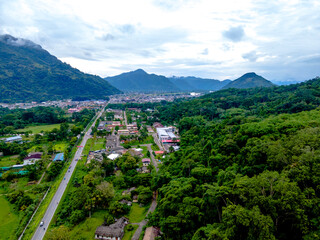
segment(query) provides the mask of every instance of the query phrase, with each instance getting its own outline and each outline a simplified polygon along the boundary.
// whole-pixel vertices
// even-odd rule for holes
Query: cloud
[[[106,76],[140,68],[164,75],[190,75],[220,79],[229,78],[235,79],[244,73],[254,71],[270,79],[284,80],[289,79],[303,80],[319,75],[320,31],[320,4],[316,1],[262,1],[245,0],[241,1],[227,0],[222,1],[202,0],[144,0],[138,1],[124,0],[111,2],[103,0],[82,1],[74,0],[39,0],[35,1],[11,0],[9,1],[0,1],[0,33],[9,34],[17,38],[28,39],[41,46],[52,54],[83,71]],[[24,44],[19,40],[15,44]]]
[[[108,33],[103,36],[102,37],[103,40],[108,41],[113,40],[116,38],[111,34]]]
[[[133,25],[129,24],[126,24],[122,25],[118,27],[121,32],[127,34],[133,34],[135,31],[135,27]]]
[[[246,53],[242,55],[243,58],[248,60],[252,62],[254,62],[258,59],[258,55],[257,55],[256,51],[252,51],[247,53]]]
[[[243,39],[245,35],[245,33],[243,27],[239,26],[237,27],[233,27],[229,28],[229,30],[223,32],[223,36],[228,39],[234,42],[238,42],[242,40],[243,40]]]
[[[205,48],[202,52],[201,54],[204,55],[208,55],[209,53],[209,52],[208,48]]]

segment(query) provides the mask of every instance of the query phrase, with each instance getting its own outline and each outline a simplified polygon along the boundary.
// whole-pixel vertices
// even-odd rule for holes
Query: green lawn
[[[60,129],[60,124],[49,124],[51,125],[46,125],[30,126],[26,127],[22,129],[18,129],[17,132],[21,132],[32,131],[33,134],[37,134],[42,132],[40,131],[50,131],[54,129],[55,128]]]
[[[153,144],[152,143],[151,148],[153,151],[159,151],[160,150],[158,146],[159,145]]]
[[[125,233],[122,239],[123,240],[131,240],[131,239],[138,227],[138,225],[133,225],[133,229],[132,231],[128,231],[126,230],[127,226],[125,228]]]
[[[138,223],[142,221],[145,217],[148,210],[148,208],[144,207],[140,207],[138,203],[133,203],[131,208],[129,214],[128,218],[130,223]]]
[[[141,146],[139,147],[143,149],[142,153],[144,156],[144,158],[148,158],[147,157],[148,148],[145,146]]]
[[[0,231],[1,235],[0,238],[3,239],[14,239],[15,234],[15,230],[19,224],[19,220],[18,215],[15,214],[10,206],[9,202],[6,200],[4,196],[0,196]]]
[[[106,211],[97,211],[99,212],[95,212],[91,217],[92,218],[87,218],[86,220],[81,223],[77,225],[71,230],[70,235],[70,239],[80,239],[79,236],[81,236],[81,240],[90,240],[94,239],[94,234],[97,227],[101,225],[104,221],[104,218]]]
[[[15,156],[10,156],[0,157],[0,167],[6,167],[10,166],[15,165],[18,157],[20,156],[17,155],[13,155]]]
[[[60,152],[64,152],[67,147],[68,147],[68,143],[64,142],[60,142],[60,143],[53,144],[55,145],[53,147],[55,151]]]
[[[68,146],[69,143],[67,142],[62,142],[58,141],[60,142],[53,142],[53,149],[58,152],[64,152],[64,151]],[[38,150],[38,148],[42,148],[41,152],[42,150],[46,151],[48,147],[49,144],[48,143],[44,143],[42,144],[34,145],[32,148],[28,149],[28,152],[34,152]]]
[[[133,146],[133,145],[148,144],[153,144],[154,142],[154,140],[152,136],[150,134],[147,138],[140,142],[137,140],[133,140],[128,143],[128,145]]]

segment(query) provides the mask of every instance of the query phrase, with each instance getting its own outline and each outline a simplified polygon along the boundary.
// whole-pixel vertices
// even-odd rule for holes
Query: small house
[[[149,158],[146,158],[142,159],[143,166],[147,167],[148,165],[149,167],[151,160]]]
[[[128,218],[122,217],[116,221],[115,223],[108,226],[100,226],[96,229],[95,234],[95,239],[118,240],[120,240],[123,238],[124,234],[124,228],[129,222]]]
[[[41,159],[42,155],[42,152],[34,152],[36,153],[31,153],[25,158],[24,159],[24,165],[28,165],[33,164],[37,161]]]
[[[120,156],[120,154],[113,153],[108,156],[107,157],[108,159],[113,160],[114,160]]]
[[[64,161],[64,153],[60,153],[56,154],[55,158],[53,159],[54,163],[56,161]]]

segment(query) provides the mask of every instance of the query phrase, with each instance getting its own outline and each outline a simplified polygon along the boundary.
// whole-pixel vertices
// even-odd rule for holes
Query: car
[[[40,223],[40,227],[41,227],[45,224],[44,223],[42,220]]]

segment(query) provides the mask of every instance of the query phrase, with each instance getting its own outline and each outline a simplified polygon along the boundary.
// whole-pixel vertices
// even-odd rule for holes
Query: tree
[[[98,185],[96,186],[97,194],[97,198],[99,199],[97,202],[97,204],[102,206],[104,207],[108,206],[110,202],[113,198],[115,194],[114,190],[113,185],[105,181],[103,181]]]
[[[48,234],[47,239],[50,240],[69,240],[70,238],[70,230],[66,226],[62,225],[49,231]]]

